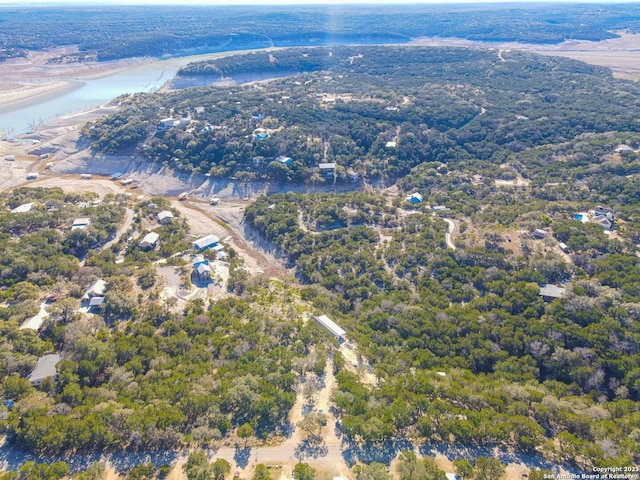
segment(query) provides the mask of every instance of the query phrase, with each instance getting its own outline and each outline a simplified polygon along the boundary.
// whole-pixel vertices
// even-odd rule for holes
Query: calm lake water
[[[5,132],[9,138],[33,131],[38,125],[59,116],[74,113],[96,107],[121,95],[155,91],[174,78],[179,68],[191,62],[220,57],[220,53],[213,53],[174,58],[151,63],[98,79],[78,81],[78,88],[65,92],[54,98],[48,98],[40,102],[28,106],[18,107],[0,107],[0,132]]]

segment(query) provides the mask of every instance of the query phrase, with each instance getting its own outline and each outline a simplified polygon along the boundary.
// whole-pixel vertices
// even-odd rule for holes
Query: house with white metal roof
[[[158,213],[157,216],[159,223],[165,225],[169,223],[173,220],[174,216],[172,212],[170,211],[165,210]]]
[[[219,237],[212,235],[208,235],[191,242],[195,249],[200,252],[209,248],[213,247],[219,243],[220,241]]]
[[[87,301],[94,297],[103,297],[105,292],[106,287],[106,283],[103,279],[99,279],[93,284],[89,288],[84,294],[82,298],[83,301]]]
[[[91,219],[88,217],[84,217],[82,218],[78,218],[74,220],[71,228],[72,230],[79,229],[85,229],[91,223]]]
[[[155,232],[149,232],[141,241],[139,245],[142,250],[149,250],[154,249],[157,245],[159,238],[159,234]]]
[[[313,316],[314,320],[321,326],[331,333],[336,339],[341,340],[346,340],[346,331],[325,315],[318,316]]]

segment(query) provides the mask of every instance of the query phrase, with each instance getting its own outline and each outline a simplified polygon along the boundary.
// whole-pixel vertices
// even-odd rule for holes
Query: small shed
[[[55,380],[57,379],[57,371],[56,366],[61,360],[61,356],[58,354],[49,354],[39,358],[35,367],[28,378],[33,385],[38,386],[42,383],[44,379],[51,377]]]
[[[149,232],[141,241],[139,245],[142,250],[150,250],[154,249],[157,245],[159,238],[159,234],[155,232]]]
[[[386,148],[395,148],[397,145],[398,144],[394,141],[388,141],[386,144]]]
[[[28,172],[26,178],[28,180],[35,180],[39,179],[39,173],[35,172]]]
[[[5,161],[15,161],[16,159],[17,158],[13,155],[8,155],[6,156],[5,157]]]
[[[174,217],[173,213],[170,211],[166,210],[162,211],[157,214],[158,222],[161,224],[165,225],[171,223]]]

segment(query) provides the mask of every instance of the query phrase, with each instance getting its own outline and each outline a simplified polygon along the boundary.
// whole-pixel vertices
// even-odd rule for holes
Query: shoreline
[[[0,113],[8,113],[45,102],[53,99],[60,95],[64,95],[80,88],[84,85],[84,82],[79,81],[57,82],[35,86],[31,89],[31,84],[25,88],[4,92],[0,92]]]

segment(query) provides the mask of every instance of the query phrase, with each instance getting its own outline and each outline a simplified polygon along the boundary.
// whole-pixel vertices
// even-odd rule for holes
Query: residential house
[[[209,260],[201,259],[195,262],[193,266],[193,276],[196,281],[201,282],[208,282],[211,280],[212,274],[211,268],[209,264]]]
[[[84,294],[82,298],[83,301],[89,301],[94,298],[104,297],[106,287],[106,283],[103,279],[99,279],[93,284],[89,288]]]
[[[142,240],[139,245],[142,250],[152,250],[156,248],[159,238],[159,234],[155,232],[149,232]]]
[[[169,117],[170,118],[166,118],[162,119],[158,122],[157,129],[159,131],[166,131],[170,129],[174,126],[174,122],[173,118]]]
[[[52,378],[57,381],[57,371],[56,366],[61,360],[61,356],[58,354],[50,354],[40,357],[37,361],[37,363],[34,369],[29,376],[28,379],[34,386],[39,386],[47,378]]]
[[[601,216],[597,217],[594,216],[593,221],[593,223],[596,223],[602,226],[605,231],[609,231],[613,230],[614,224],[613,220],[605,216]]]
[[[163,211],[162,211],[157,214],[158,222],[163,225],[170,224],[174,217],[173,212],[165,210]]]
[[[327,178],[332,178],[335,176],[336,168],[336,163],[332,162],[328,162],[330,163],[320,163],[319,166],[319,170],[320,174]]]
[[[71,228],[72,230],[81,229],[85,229],[91,223],[91,219],[88,217],[81,217],[83,218],[78,218],[74,220]]]
[[[601,225],[604,229],[608,231],[613,230],[614,224],[614,210],[606,207],[600,206],[596,206],[594,210],[593,217],[593,222]]]
[[[540,287],[539,295],[542,296],[544,301],[548,302],[558,298],[564,298],[566,295],[566,288],[557,286],[552,284],[546,284]]]
[[[438,206],[433,206],[432,209],[435,212],[439,212],[448,210],[449,209],[445,206],[440,205]]]
[[[386,144],[386,148],[396,148],[397,144],[395,141],[388,141]]]
[[[421,194],[417,192],[407,196],[406,199],[409,203],[413,204],[417,204],[422,203],[423,199],[422,195]]]
[[[195,249],[199,252],[201,252],[217,245],[220,241],[219,237],[212,235],[208,235],[192,242],[191,242]]]
[[[284,156],[278,156],[276,159],[276,161],[287,166],[289,166],[293,161],[294,160],[290,157]]]

